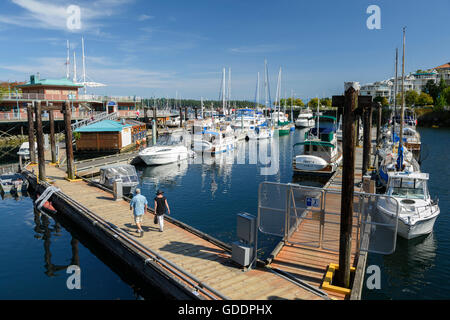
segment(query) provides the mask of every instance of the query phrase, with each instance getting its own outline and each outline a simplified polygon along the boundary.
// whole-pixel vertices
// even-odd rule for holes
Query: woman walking
[[[170,214],[170,209],[168,204],[167,199],[163,194],[164,192],[160,190],[158,190],[154,199],[155,203],[155,214],[156,214],[160,229],[161,230],[158,231],[163,232],[164,222],[164,215],[167,209],[167,213]]]

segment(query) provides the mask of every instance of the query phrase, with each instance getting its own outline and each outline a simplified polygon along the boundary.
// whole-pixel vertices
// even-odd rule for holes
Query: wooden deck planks
[[[55,185],[65,194],[102,218],[123,230],[145,246],[153,250],[192,274],[198,279],[232,299],[268,299],[274,297],[284,299],[318,299],[319,297],[284,279],[270,272],[257,269],[244,272],[230,262],[230,254],[224,250],[178,226],[166,221],[163,234],[158,231],[160,226],[153,224],[153,214],[146,215],[142,225],[144,230],[147,230],[141,238],[137,235],[132,213],[129,209],[129,203],[124,201],[114,201],[110,193],[82,181],[78,182],[69,182],[64,179],[65,173],[54,167],[47,165],[46,169],[49,178],[55,181]]]

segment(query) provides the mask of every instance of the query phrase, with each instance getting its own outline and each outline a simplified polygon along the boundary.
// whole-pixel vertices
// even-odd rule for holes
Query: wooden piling
[[[370,104],[366,107],[364,107],[363,122],[363,163],[362,172],[363,176],[366,174],[370,164],[370,160],[371,138],[371,134],[372,112],[372,104]]]
[[[44,141],[43,129],[42,120],[42,110],[41,101],[36,101],[35,106],[36,128],[37,151],[38,155],[38,164],[39,176],[39,180],[44,181],[46,180],[45,164]]]
[[[35,146],[34,131],[34,124],[33,117],[34,109],[33,111],[34,103],[33,101],[33,105],[29,103],[28,105],[27,103],[27,113],[28,127],[28,131],[30,159],[31,163],[35,164],[36,162]]]
[[[355,154],[355,111],[358,105],[359,83],[353,82],[347,82],[345,85],[345,95],[343,121],[343,172],[342,183],[341,206],[340,232],[339,253],[339,269],[336,275],[338,283],[345,288],[350,288],[350,273],[351,255],[352,233],[353,202],[354,190]]]
[[[63,102],[63,106],[64,116],[65,134],[66,154],[67,173],[67,177],[70,181],[75,179],[74,168],[74,161],[73,150],[72,139],[71,116],[71,109],[69,100],[68,101]]]
[[[382,113],[382,106],[380,102],[379,102],[375,105],[377,105],[377,116],[378,114],[377,123],[377,131],[376,143],[377,147],[378,147],[381,141],[381,131]]]
[[[56,163],[57,162],[56,151],[56,145],[55,132],[54,115],[54,111],[52,110],[48,110],[49,116],[50,135],[51,153],[51,161],[52,163]]]
[[[180,129],[183,125],[183,116],[182,107],[179,107],[180,117]]]

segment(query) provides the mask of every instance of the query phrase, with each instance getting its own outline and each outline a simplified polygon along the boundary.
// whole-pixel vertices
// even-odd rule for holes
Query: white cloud
[[[146,15],[147,14],[143,14],[138,17],[138,21],[143,21],[147,20],[154,19],[154,16]]]
[[[106,0],[86,1],[82,3],[76,3],[80,7],[81,15],[81,30],[69,30],[67,27],[67,19],[69,15],[67,11],[68,6],[74,4],[69,0],[60,1],[56,3],[54,2],[31,0],[10,0],[15,4],[25,10],[22,14],[14,16],[10,15],[0,14],[0,23],[8,24],[17,26],[35,28],[37,27],[47,29],[71,31],[80,31],[82,32],[91,31],[98,34],[102,34],[98,29],[102,24],[98,21],[103,18],[111,16],[119,12],[118,8],[134,0]]]

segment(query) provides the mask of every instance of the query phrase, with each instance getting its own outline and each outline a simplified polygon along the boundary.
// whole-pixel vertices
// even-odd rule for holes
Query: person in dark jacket
[[[164,192],[160,190],[158,190],[155,199],[154,197],[155,207],[155,213],[157,217],[157,221],[159,224],[160,230],[158,231],[163,232],[164,224],[164,215],[167,211],[168,214],[170,214],[170,208],[168,204],[167,199],[163,194],[164,194]]]

